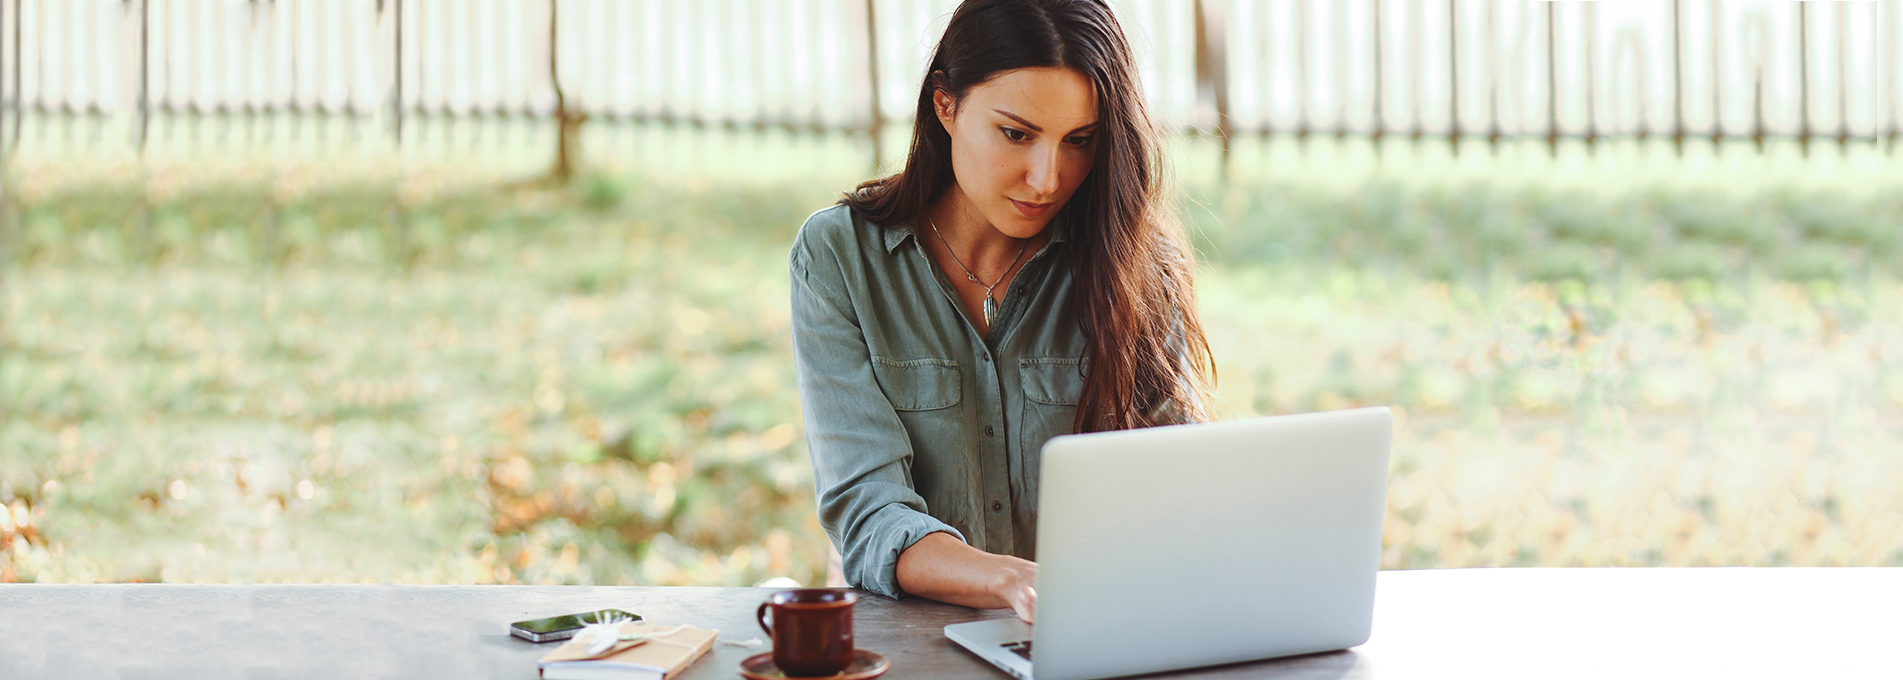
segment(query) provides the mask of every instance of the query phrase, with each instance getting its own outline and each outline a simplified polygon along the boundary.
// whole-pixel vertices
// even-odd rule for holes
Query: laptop
[[[1380,407],[1056,437],[1043,448],[1035,626],[1014,617],[947,625],[944,635],[1020,679],[1087,680],[1344,649],[1366,642],[1370,633],[1381,543],[1392,421],[1388,408]]]

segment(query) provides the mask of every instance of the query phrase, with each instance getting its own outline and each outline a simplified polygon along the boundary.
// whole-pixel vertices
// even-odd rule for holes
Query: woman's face
[[[1077,71],[1064,68],[1041,67],[1010,70],[969,89],[964,99],[955,102],[942,90],[934,95],[936,113],[951,137],[952,164],[957,186],[969,206],[999,231],[1018,239],[1038,235],[1082,183],[1091,168],[1095,152],[1098,117],[1097,97],[1091,82]]]

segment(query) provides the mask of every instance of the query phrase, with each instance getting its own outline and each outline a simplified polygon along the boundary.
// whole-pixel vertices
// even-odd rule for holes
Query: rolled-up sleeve
[[[801,400],[805,435],[814,468],[819,520],[843,558],[844,575],[853,585],[895,598],[904,596],[897,582],[896,567],[899,554],[926,535],[943,531],[965,540],[957,530],[929,514],[924,498],[915,490],[911,473],[914,451],[901,420],[875,378],[867,341],[848,289],[840,252],[810,235],[811,221],[797,238],[789,258],[794,357]]]

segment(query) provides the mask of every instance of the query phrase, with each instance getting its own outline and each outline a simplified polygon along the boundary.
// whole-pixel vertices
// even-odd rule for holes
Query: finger
[[[1027,623],[1034,623],[1034,606],[1028,603],[1020,602],[1014,606],[1015,614],[1022,620]]]

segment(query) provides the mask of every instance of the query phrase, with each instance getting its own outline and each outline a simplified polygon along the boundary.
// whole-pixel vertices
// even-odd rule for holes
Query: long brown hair
[[[1006,71],[1034,67],[1064,67],[1081,73],[1094,84],[1099,103],[1098,152],[1089,175],[1054,219],[1070,224],[1068,256],[1076,282],[1073,303],[1078,306],[1089,359],[1074,430],[1081,432],[1122,429],[1208,419],[1203,400],[1214,377],[1213,360],[1197,314],[1193,283],[1194,257],[1182,228],[1164,197],[1161,137],[1145,106],[1130,45],[1106,0],[965,0],[954,13],[936,49],[920,91],[909,158],[900,173],[864,182],[841,200],[874,224],[890,225],[918,218],[953,183],[950,137],[933,110],[933,93],[942,89],[958,101],[973,87]]]

